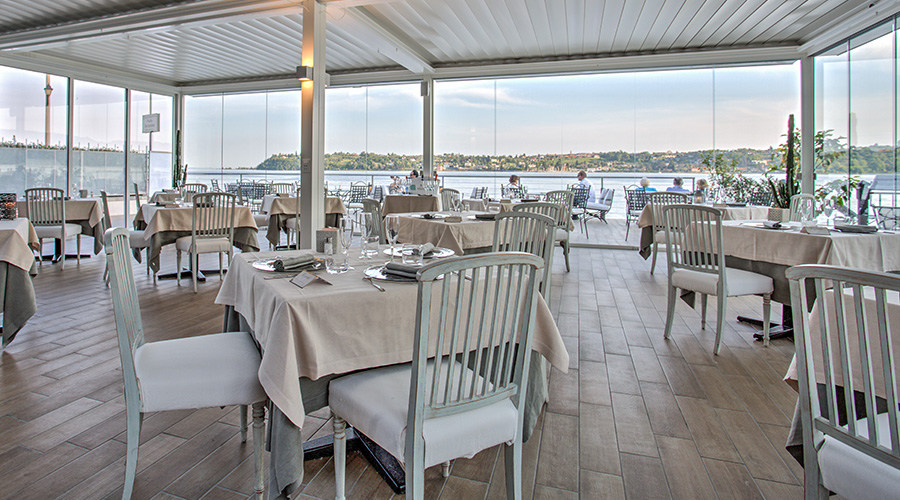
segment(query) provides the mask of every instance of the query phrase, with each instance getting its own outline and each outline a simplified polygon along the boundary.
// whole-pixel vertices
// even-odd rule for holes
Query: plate
[[[409,278],[393,275],[385,274],[383,265],[378,265],[367,268],[364,272],[365,277],[368,278],[384,281],[402,282],[411,283],[416,283],[417,279],[413,278]]]
[[[272,258],[261,259],[251,262],[252,267],[259,270],[271,272],[279,272],[274,269],[273,263],[278,259]],[[282,271],[286,273],[288,272],[311,271],[322,270],[325,266],[324,259],[316,258],[312,264],[299,268]]]
[[[748,204],[745,202],[729,202],[725,204],[729,207],[746,207]]]
[[[419,216],[423,219],[430,220],[434,219],[435,220],[445,219],[446,215],[438,213],[426,213]]]
[[[428,259],[441,258],[449,257],[455,255],[455,251],[451,249],[442,247],[435,247],[433,251],[428,255],[424,256],[424,259]],[[391,252],[391,248],[387,248],[382,252],[386,255],[391,255],[395,257],[402,257],[402,247],[398,246],[393,249],[393,255]]]
[[[878,231],[878,228],[875,226],[861,225],[847,224],[835,224],[834,229],[841,232],[850,233],[858,233],[863,234],[874,233]]]

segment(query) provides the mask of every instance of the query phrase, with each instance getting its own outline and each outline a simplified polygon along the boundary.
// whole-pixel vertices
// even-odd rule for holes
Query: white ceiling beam
[[[335,2],[331,2],[328,7],[329,17],[334,24],[340,24],[341,28],[351,31],[356,27],[363,29],[372,34],[373,48],[379,53],[389,58],[415,74],[430,74],[434,72],[434,68],[427,58],[427,52],[419,47],[414,47],[400,38],[391,27],[387,26],[362,7],[340,7],[334,6]]]
[[[295,0],[207,0],[185,5],[171,6],[77,22],[31,29],[0,35],[0,50],[8,51],[19,50],[33,50],[62,45],[75,41],[96,40],[113,37],[126,37],[131,34],[157,32],[221,23],[225,21],[234,21],[299,13],[300,9]]]
[[[843,16],[830,22],[814,33],[807,37],[807,41],[800,46],[799,51],[804,55],[813,55],[862,31],[881,22],[885,21],[900,11],[900,0],[883,0],[878,2],[862,3]]]

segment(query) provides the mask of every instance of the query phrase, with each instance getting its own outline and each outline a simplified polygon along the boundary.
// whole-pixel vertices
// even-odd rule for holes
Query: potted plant
[[[782,151],[782,163],[785,173],[785,180],[766,179],[773,198],[773,207],[769,209],[768,216],[769,220],[784,222],[790,220],[790,201],[793,196],[800,193],[800,180],[795,167],[795,145],[796,137],[794,127],[794,114],[789,115],[787,139]]]

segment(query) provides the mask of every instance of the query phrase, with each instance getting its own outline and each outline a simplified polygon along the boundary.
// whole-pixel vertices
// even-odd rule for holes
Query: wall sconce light
[[[309,66],[297,66],[296,71],[296,78],[301,81],[313,81],[313,68]]]

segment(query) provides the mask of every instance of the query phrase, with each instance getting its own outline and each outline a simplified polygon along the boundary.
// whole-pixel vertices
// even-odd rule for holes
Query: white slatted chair
[[[488,253],[444,260],[423,267],[418,274],[418,302],[412,363],[390,366],[356,373],[332,380],[329,385],[329,404],[334,416],[334,456],[337,500],[344,500],[346,448],[345,428],[348,423],[371,438],[405,465],[407,499],[424,499],[424,472],[426,468],[460,457],[471,457],[480,451],[504,443],[507,499],[521,499],[522,439],[525,395],[530,365],[535,309],[543,261],[537,256],[521,253]],[[482,378],[467,366],[484,367]],[[518,349],[508,348],[517,342]]]
[[[793,304],[807,304],[807,285],[812,284],[816,294],[816,301],[809,315],[804,308],[794,308],[794,322],[804,460],[805,499],[827,499],[832,491],[845,499],[880,499],[897,498],[900,484],[900,432],[898,422],[898,396],[895,344],[900,325],[891,324],[889,310],[900,306],[900,277],[889,274],[818,265],[801,265],[787,270]],[[846,423],[840,419],[839,415],[846,415]]]
[[[106,230],[104,238],[124,381],[127,427],[127,446],[123,500],[131,498],[136,471],[141,426],[144,414],[148,412],[240,405],[242,441],[246,441],[247,405],[253,405],[253,434],[256,478],[255,492],[257,500],[262,500],[264,483],[263,467],[264,433],[263,417],[267,397],[258,380],[260,354],[251,336],[245,332],[231,332],[145,343],[139,304],[130,258],[129,232],[124,227]]]
[[[671,192],[647,192],[653,218],[654,241],[652,248],[652,257],[650,275],[654,274],[658,253],[658,246],[665,243],[664,224],[663,211],[666,206],[673,204],[685,204],[689,203],[689,198],[687,194]]]
[[[769,322],[771,307],[770,297],[774,289],[772,277],[726,267],[722,228],[722,212],[712,207],[676,204],[666,206],[662,215],[666,248],[668,273],[668,292],[667,315],[664,337],[668,339],[671,332],[679,289],[690,290],[700,294],[701,304],[701,329],[706,327],[707,295],[717,295],[717,326],[714,353],[718,354],[721,342],[725,319],[727,296],[762,295],[763,302],[764,345],[769,346]]]
[[[452,210],[455,207],[461,207],[462,199],[461,194],[457,189],[445,188],[441,190],[441,210],[446,211]]]
[[[130,247],[134,250],[146,249],[147,272],[149,275],[152,271],[150,265],[150,244],[145,238],[145,234],[143,230],[129,229],[129,241]],[[104,232],[112,227],[108,201],[108,195],[106,191],[101,190],[101,207],[103,214],[103,228]],[[104,269],[104,281],[108,283],[109,268]],[[154,284],[156,282],[156,273],[153,273]]]
[[[801,215],[799,209],[801,200],[808,200],[812,202],[812,206],[815,207],[815,197],[810,194],[798,194],[791,197],[789,211],[790,209],[790,220],[793,222],[797,222],[801,221]]]
[[[544,198],[546,202],[557,203],[560,207],[560,209],[555,236],[556,241],[559,242],[563,250],[566,267],[566,271],[570,272],[569,257],[569,243],[570,229],[574,199],[574,192],[567,190],[554,190],[546,193]]]
[[[270,188],[271,194],[286,195],[290,195],[294,193],[297,189],[293,183],[286,183],[276,182],[271,184]]]
[[[372,214],[372,218],[370,220],[372,226],[366,228],[368,234],[373,234],[378,236],[379,244],[386,244],[387,240],[384,229],[384,222],[381,209],[381,204],[374,199],[370,198],[362,199],[362,213],[367,213]]]
[[[56,188],[31,188],[25,190],[25,214],[34,227],[40,242],[40,249],[42,249],[44,238],[59,240],[61,267],[64,267],[66,258],[65,245],[66,239],[76,237],[77,261],[80,265],[80,256],[82,227],[77,224],[66,222],[65,199],[63,190]],[[42,264],[43,259],[39,249],[40,264]]]
[[[182,187],[182,197],[185,199],[189,199],[195,194],[208,192],[208,186],[204,184],[200,183],[185,183]]]
[[[552,203],[537,202],[517,205],[512,212],[501,213],[497,215],[491,252],[507,251],[526,252],[541,257],[544,261],[544,271],[540,288],[540,293],[548,304],[550,300],[551,274],[559,207]]]
[[[227,253],[230,267],[233,250],[233,242],[235,219],[235,196],[228,193],[218,193],[213,192],[195,194],[192,199],[192,236],[179,237],[176,241],[177,282],[181,285],[182,252],[187,252],[191,261],[192,280],[194,292],[197,293],[197,276],[199,269],[199,254],[206,253],[217,253],[219,258],[219,272],[221,280],[223,267],[222,255]]]
[[[296,242],[296,248],[299,248],[299,244],[300,236],[299,232],[301,201],[301,191],[299,187],[295,190],[295,210],[294,217],[285,220],[284,225],[288,233],[287,242],[288,248],[290,248],[292,239]]]

